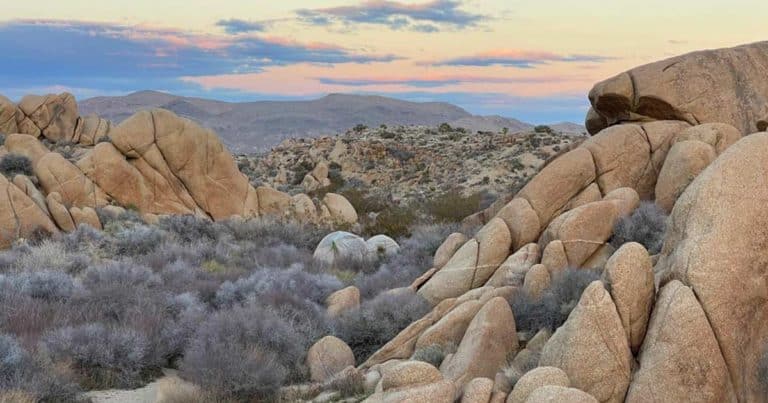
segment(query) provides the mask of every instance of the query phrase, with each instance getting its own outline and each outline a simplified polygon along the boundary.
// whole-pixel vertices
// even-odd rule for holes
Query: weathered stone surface
[[[643,340],[654,301],[655,293],[653,270],[650,257],[647,251],[641,244],[633,242],[623,244],[611,257],[605,267],[604,276],[622,323],[631,350],[634,354],[639,350]]]
[[[500,297],[496,297],[487,302],[480,310],[470,323],[464,336],[456,352],[441,371],[446,378],[452,380],[458,385],[462,385],[474,378],[481,377],[492,378],[505,362],[507,355],[516,352],[518,348],[514,317],[506,300]]]
[[[5,147],[9,153],[13,153],[25,156],[32,162],[33,166],[44,156],[51,151],[46,147],[35,137],[30,135],[16,133],[18,134],[7,134],[5,141]]]
[[[328,193],[323,197],[323,202],[327,207],[333,220],[340,223],[351,224],[357,223],[358,219],[357,213],[352,205],[344,196],[333,193]]]
[[[10,100],[0,94],[0,133],[10,134],[13,133],[18,133],[18,128],[16,120],[17,112],[18,111],[16,105]]]
[[[559,403],[563,402],[574,403],[596,403],[599,401],[590,394],[578,389],[572,388],[568,388],[560,386],[549,385],[538,388],[531,393],[525,401],[527,403]]]
[[[307,366],[309,367],[311,380],[317,382],[323,382],[325,381],[349,366],[354,366],[355,362],[355,357],[350,347],[341,340],[333,336],[326,336],[315,343],[309,350],[307,354]]]
[[[615,248],[609,243],[603,243],[581,266],[581,268],[586,269],[597,269],[601,271],[605,266],[607,262],[612,255],[615,251]]]
[[[416,349],[424,348],[434,345],[448,346],[451,345],[458,345],[461,341],[470,323],[482,307],[482,303],[476,300],[472,300],[461,303],[423,332],[416,342]]]
[[[568,260],[565,251],[564,243],[560,240],[554,240],[546,245],[542,254],[541,264],[545,265],[553,276],[557,273],[568,267]]]
[[[639,357],[639,368],[635,374],[626,399],[630,403],[638,403],[651,401],[666,402],[694,401],[699,402],[737,402],[730,376],[716,339],[705,314],[692,290],[677,280],[673,280],[661,289]]]
[[[474,378],[466,384],[461,400],[461,403],[489,403],[492,395],[494,382],[488,378]]]
[[[39,159],[33,168],[46,194],[56,192],[60,194],[64,205],[68,207],[72,206],[79,207],[100,207],[108,204],[108,199],[104,191],[91,180],[84,175],[82,171],[58,153],[50,152]]]
[[[544,229],[555,216],[568,202],[596,179],[595,163],[589,150],[580,147],[565,154],[553,161],[540,172],[518,193],[517,197],[521,197],[527,200],[539,218],[540,230]]]
[[[232,156],[223,146],[216,134],[168,111],[157,109],[139,112],[112,129],[110,135],[113,145],[134,164],[144,164],[147,170],[151,168],[164,178],[170,186],[169,190],[178,195],[187,191],[197,206],[215,220],[225,219],[237,214],[245,218],[258,215],[259,204],[256,192],[250,184],[246,176],[239,172]]]
[[[418,294],[431,302],[430,303],[435,304],[447,298],[457,297],[468,291],[471,287],[477,262],[479,246],[477,240],[471,239],[454,254],[444,267],[438,271],[418,290]]]
[[[504,221],[499,218],[493,218],[477,233],[476,238],[479,244],[477,265],[471,283],[471,288],[475,288],[484,285],[497,269],[502,262],[508,257],[511,245],[511,236],[508,228]]]
[[[423,385],[442,381],[443,377],[439,370],[433,366],[425,362],[419,361],[405,361],[395,366],[383,374],[381,381],[382,390],[386,392],[390,390],[411,386]]]
[[[371,261],[377,261],[381,259],[393,256],[398,254],[400,250],[400,247],[396,241],[388,236],[379,234],[372,237],[365,241],[366,243],[368,256]]]
[[[706,314],[726,363],[739,401],[766,401],[766,396],[761,389],[756,375],[758,362],[768,336],[768,292],[766,273],[768,265],[768,214],[765,214],[764,201],[768,201],[768,183],[765,179],[768,174],[768,133],[759,133],[745,137],[730,147],[696,178],[677,201],[669,219],[665,243],[656,270],[659,278],[674,278],[691,287]]]
[[[640,198],[638,194],[634,189],[628,187],[624,187],[613,190],[604,196],[603,201],[611,201],[615,203],[620,217],[629,215],[640,205]]]
[[[528,372],[520,378],[508,396],[506,402],[509,403],[524,403],[531,393],[537,389],[544,386],[555,386],[570,387],[570,381],[566,373],[560,369],[555,367],[538,367]]]
[[[444,380],[439,382],[418,386],[408,388],[408,387],[383,393],[375,393],[362,402],[366,403],[391,403],[420,402],[453,403],[456,392],[456,388],[451,381]]]
[[[518,197],[509,202],[498,212],[496,216],[504,221],[508,226],[512,240],[512,250],[515,251],[524,245],[535,241],[538,237],[541,230],[541,226],[538,215],[527,200],[521,197]]]
[[[336,317],[345,312],[351,309],[357,308],[360,304],[360,292],[358,288],[354,286],[350,286],[337,291],[328,296],[325,302],[327,308],[327,312],[330,317]]]
[[[752,133],[757,129],[756,122],[768,115],[768,83],[765,79],[765,67],[768,63],[768,42],[759,42],[732,48],[694,52],[634,68],[595,85],[589,95],[593,109],[610,124],[630,120],[679,120],[694,124],[714,122],[728,123],[743,133]],[[592,124],[590,134],[600,125]],[[593,113],[591,121],[595,121]]]
[[[2,175],[0,175],[0,248],[6,248],[10,246],[15,239],[28,237],[38,230],[43,230],[53,234],[59,231],[45,212],[39,208],[35,202],[20,189],[10,182]]]
[[[602,116],[595,111],[591,106],[585,118],[585,126],[588,133],[593,134],[597,134],[602,130],[608,127],[608,121]]]
[[[48,210],[46,201],[45,197],[42,193],[33,183],[30,178],[25,175],[18,174],[13,179],[13,184],[17,186],[21,190],[35,202],[46,215],[50,215]]]
[[[61,195],[57,192],[52,192],[47,195],[46,200],[47,206],[52,218],[58,227],[63,230],[69,232],[73,231],[76,227],[68,209],[63,205]]]
[[[539,246],[533,242],[520,248],[513,254],[508,257],[498,268],[487,282],[486,285],[495,287],[510,286],[522,286],[527,272],[532,266],[540,261],[541,252]]]
[[[72,207],[69,211],[73,222],[76,227],[82,224],[88,225],[95,229],[102,229],[101,223],[96,212],[93,208],[89,207],[83,207],[82,209],[77,207]]]
[[[307,222],[316,222],[318,219],[318,210],[311,198],[302,192],[291,197],[291,213],[294,218]]]
[[[527,293],[537,299],[545,289],[549,287],[551,280],[550,273],[546,266],[538,264],[531,267],[531,268],[526,274],[523,288]]]
[[[558,367],[566,373],[573,386],[583,390],[595,397],[599,402],[622,402],[629,385],[632,355],[616,308],[609,294],[604,288],[601,282],[595,281],[586,288],[576,306],[565,323],[553,335],[542,350],[539,365]]]
[[[373,354],[359,367],[364,368],[369,368],[377,364],[393,359],[403,359],[411,357],[415,350],[415,346],[418,338],[424,331],[435,323],[454,307],[457,299],[451,298],[442,301],[429,313],[422,318],[412,323],[386,344]]]
[[[74,96],[68,93],[63,93],[58,95],[54,95],[50,94],[46,96],[28,95],[22,98],[18,105],[19,108],[23,113],[46,138],[54,142],[67,141],[73,141],[77,136],[76,130],[79,118],[78,107]],[[38,136],[35,130],[29,130],[22,133]]]
[[[452,233],[442,243],[435,253],[433,260],[433,267],[440,270],[451,258],[458,249],[467,242],[468,238],[463,233]]]
[[[742,138],[742,133],[737,129],[731,125],[724,123],[706,123],[691,127],[680,132],[674,139],[675,142],[688,141],[694,140],[703,142],[713,147],[717,156],[733,144]]]
[[[568,265],[572,267],[579,267],[611,236],[615,223],[618,218],[618,212],[615,204],[607,201],[598,201],[581,206],[573,210],[564,213],[551,222],[540,238],[539,245],[543,248],[555,240],[561,240],[563,245]]]
[[[655,190],[656,198],[656,204],[667,212],[671,211],[677,199],[700,172],[704,170],[716,157],[715,148],[708,144],[697,140],[687,140],[674,143],[670,150],[659,175]]]
[[[285,193],[267,186],[258,186],[256,190],[259,202],[259,212],[265,215],[282,216],[286,216],[290,213],[292,202],[291,196]]]
[[[90,116],[80,118],[80,126],[78,129],[79,137],[75,139],[78,143],[88,146],[97,144],[96,143],[101,139],[107,136],[111,128],[111,122],[94,115],[88,115]]]
[[[565,207],[565,210],[571,210],[582,205],[601,200],[603,197],[599,187],[596,183],[592,183],[583,190],[578,194],[571,199]]]

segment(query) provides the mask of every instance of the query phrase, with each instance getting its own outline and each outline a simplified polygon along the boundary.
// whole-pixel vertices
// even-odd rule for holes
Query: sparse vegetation
[[[625,243],[630,242],[637,242],[643,245],[651,255],[658,254],[662,249],[666,227],[667,216],[662,209],[653,202],[642,202],[638,208],[628,217],[622,217],[615,226],[611,243],[616,249]]]
[[[20,174],[30,176],[34,175],[31,161],[25,156],[18,154],[10,153],[0,158],[0,173],[11,179],[16,175]]]
[[[414,353],[411,359],[426,362],[438,368],[444,360],[447,355],[455,351],[457,347],[454,345],[446,346],[435,344],[423,348],[417,349]]]

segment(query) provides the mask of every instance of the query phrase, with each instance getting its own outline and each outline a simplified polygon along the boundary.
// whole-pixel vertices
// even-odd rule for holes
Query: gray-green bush
[[[10,153],[0,158],[0,173],[10,178],[18,174],[30,176],[34,175],[31,161],[25,156],[18,154]]]
[[[623,217],[619,219],[614,228],[613,236],[610,242],[616,249],[628,242],[637,242],[641,244],[648,250],[651,255],[659,253],[663,245],[667,216],[664,211],[653,202],[642,202],[638,208],[629,216]]]

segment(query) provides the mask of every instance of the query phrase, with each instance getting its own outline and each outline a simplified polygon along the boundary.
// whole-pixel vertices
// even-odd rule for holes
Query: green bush
[[[482,194],[478,192],[469,196],[464,196],[458,191],[450,191],[434,197],[425,204],[426,213],[439,222],[459,222],[465,218],[477,212],[481,209]]]

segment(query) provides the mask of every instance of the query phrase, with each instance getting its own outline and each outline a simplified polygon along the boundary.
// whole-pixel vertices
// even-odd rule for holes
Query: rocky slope
[[[333,169],[336,180],[360,189],[379,190],[391,196],[392,200],[402,200],[406,202],[421,202],[450,191],[459,192],[465,196],[481,193],[497,196],[515,193],[549,159],[584,139],[583,135],[572,135],[550,131],[511,133],[490,132],[481,134],[451,127],[382,127],[349,132],[342,135],[315,139],[289,139],[267,153],[258,155],[241,155],[237,157],[238,167],[256,183],[263,183],[290,193],[313,191],[323,187],[319,184],[329,176],[327,172],[314,177],[311,172],[319,163]]]
[[[409,287],[431,303],[434,310],[413,323],[356,368],[373,387],[368,402],[394,401],[487,402],[768,402],[768,254],[766,247],[768,216],[762,202],[767,200],[768,134],[765,130],[768,62],[768,41],[731,49],[698,52],[641,67],[595,86],[590,95],[592,105],[587,124],[595,135],[545,166],[509,203],[486,210],[480,217],[487,223],[470,240],[458,233],[447,238],[436,254],[434,266]],[[564,323],[551,334],[545,331],[527,333],[522,317],[515,318],[508,303],[521,295],[535,299],[557,283],[567,268],[598,268],[603,276],[586,287]],[[652,256],[642,244],[631,242],[615,245],[610,241],[617,223],[635,216],[641,200],[657,201],[670,214],[661,252]],[[423,348],[436,342],[447,353],[431,365],[419,361]]]
[[[316,100],[304,101],[268,101],[233,103],[198,98],[182,97],[154,91],[143,91],[119,97],[98,97],[85,100],[80,103],[80,110],[85,115],[95,114],[118,124],[140,110],[155,108],[170,110],[180,116],[188,118],[218,133],[227,147],[234,152],[241,153],[263,152],[286,139],[300,137],[314,137],[339,133],[358,124],[376,127],[382,124],[391,125],[425,125],[432,126],[447,122],[454,126],[463,126],[473,133],[478,130],[498,132],[505,127],[511,132],[533,129],[532,125],[507,118],[474,116],[459,107],[445,103],[433,102],[419,103],[378,96],[367,96],[343,94],[332,94]],[[585,128],[572,124],[553,125],[558,130],[579,133],[583,132]]]
[[[218,220],[236,217],[247,218],[263,215],[289,216],[304,221],[333,221],[351,224],[357,221],[357,214],[345,198],[331,193],[322,200],[312,200],[306,194],[289,195],[265,186],[254,188],[238,169],[233,158],[214,133],[161,108],[139,112],[116,126],[94,115],[81,118],[75,98],[66,93],[61,95],[27,96],[17,105],[0,96],[0,133],[11,133],[2,136],[3,144],[0,148],[0,163],[5,168],[0,180],[0,247],[6,247],[15,239],[28,237],[41,230],[50,233],[73,230],[81,223],[101,228],[96,209],[109,207],[136,209],[149,221],[156,221],[160,215],[187,214]]]

